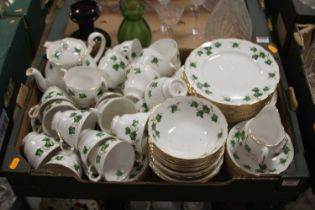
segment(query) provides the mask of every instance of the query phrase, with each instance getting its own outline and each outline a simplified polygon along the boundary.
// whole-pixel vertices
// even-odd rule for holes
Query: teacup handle
[[[90,34],[88,38],[88,50],[89,48],[88,52],[91,52],[92,48],[94,47],[95,43],[94,39],[98,37],[102,40],[101,41],[100,47],[97,53],[94,58],[95,62],[97,63],[100,59],[105,49],[106,41],[105,37],[100,33],[98,32],[94,32]]]
[[[36,118],[31,118],[31,124],[32,130],[38,133],[44,132],[43,131],[41,124],[41,123],[36,122],[39,120]]]
[[[28,113],[29,118],[32,119],[37,118],[39,114],[39,104],[36,105],[30,108],[29,112]]]
[[[66,143],[63,139],[58,131],[57,130],[57,134],[59,139],[59,145],[62,151],[64,151],[68,153],[69,153],[69,154],[74,152],[74,147],[67,144]],[[67,148],[65,146],[66,144]]]
[[[268,147],[264,147],[262,150],[262,153],[258,160],[258,163],[262,164],[268,156],[269,155],[269,151]]]
[[[99,174],[96,176],[94,176],[92,171],[93,165],[89,165],[87,171],[87,175],[89,179],[90,180],[94,182],[98,182],[100,181],[102,177],[101,174]]]

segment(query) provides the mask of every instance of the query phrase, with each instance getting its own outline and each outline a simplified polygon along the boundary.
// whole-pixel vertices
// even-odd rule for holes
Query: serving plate
[[[253,104],[267,98],[275,91],[280,78],[278,65],[271,54],[261,47],[248,41],[237,39],[218,39],[203,44],[191,52],[185,63],[185,67],[184,72],[187,78],[189,85],[193,88],[196,93],[209,100],[218,103],[237,106]]]

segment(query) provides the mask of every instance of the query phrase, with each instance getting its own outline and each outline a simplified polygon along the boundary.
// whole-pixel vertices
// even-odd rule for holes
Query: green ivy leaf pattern
[[[264,52],[260,52],[259,55],[259,57],[264,58],[266,57],[266,54]]]
[[[63,160],[64,156],[60,155],[58,155],[54,158],[59,161]]]
[[[68,94],[71,96],[75,96],[74,90],[73,92],[71,89],[68,89]]]
[[[73,164],[75,165],[73,166],[76,171],[79,172],[80,168],[81,167],[77,164]]]
[[[77,115],[73,117],[73,121],[76,123],[80,122],[81,118],[82,120],[82,115]]]
[[[238,155],[236,154],[238,153],[234,153],[233,156],[235,159],[240,159]]]
[[[116,71],[118,71],[120,66],[118,63],[114,63],[116,64],[113,64],[112,68]]]
[[[233,148],[234,147],[236,143],[235,140],[231,140],[231,144]]]
[[[141,111],[145,112],[148,112],[149,110],[149,109],[146,103],[142,103],[142,106],[141,106],[143,110]]]
[[[179,103],[175,104],[174,104],[168,107],[171,111],[172,114],[176,112],[177,111],[179,111],[178,104]]]
[[[48,138],[46,138],[41,141],[45,141],[44,147],[48,149],[55,145],[53,141],[49,141],[51,140]]]
[[[35,153],[36,156],[41,157],[44,152],[41,148],[38,148]]]
[[[79,93],[79,98],[82,99],[87,98],[87,95],[84,93]]]
[[[58,58],[59,60],[61,53],[60,51],[56,51],[54,54],[54,56],[57,60]]]
[[[123,174],[123,171],[119,170],[117,170],[115,174],[118,178],[119,177],[123,176],[124,172]]]
[[[54,93],[55,92],[51,91],[45,96],[45,100],[52,98]]]
[[[269,78],[275,78],[276,74],[274,73],[268,73]]]
[[[162,60],[157,57],[153,56],[151,62],[153,64],[154,64],[158,65],[160,60]]]
[[[222,138],[223,134],[223,133],[222,129],[221,132],[217,134],[217,138],[219,139]]]
[[[63,96],[65,94],[62,92],[57,92],[56,95],[59,96]]]
[[[198,77],[196,75],[193,74],[192,73],[191,78],[193,82],[197,87],[199,89],[203,91],[207,94],[209,95],[213,93],[210,90],[211,85],[209,83],[205,82],[203,82],[199,81]]]
[[[115,61],[117,61],[117,56],[112,56],[111,55],[110,60]]]
[[[135,141],[137,137],[137,132],[139,128],[138,129],[139,121],[137,120],[133,120],[133,121],[131,125],[131,126],[125,128],[125,134],[129,136],[129,138],[133,141]]]
[[[103,137],[105,134],[102,132],[97,132],[96,135],[96,137]]]
[[[197,68],[197,66],[196,62],[190,62],[190,67],[193,68]]]
[[[197,51],[198,56],[199,56],[203,55],[203,51],[199,50],[200,51]]]
[[[50,110],[53,106],[52,104],[48,104],[45,109],[46,111]]]
[[[89,148],[85,146],[84,146],[82,151],[85,156],[89,150]]]
[[[74,135],[75,133],[75,127],[71,126],[68,128],[68,131],[69,135]]]
[[[86,66],[90,66],[90,61],[88,60],[86,60],[85,63]]]
[[[282,164],[285,164],[287,160],[287,159],[284,158],[280,158],[280,162],[278,163]]]
[[[100,164],[101,157],[102,156],[98,155],[96,157],[96,163],[99,164]]]
[[[64,101],[59,99],[55,101],[56,104],[60,104]]]
[[[250,50],[253,52],[256,52],[257,50],[257,48],[256,47],[252,47]]]
[[[227,97],[223,97],[223,100],[227,102],[230,102],[231,100],[231,98]]]
[[[74,50],[74,52],[80,54],[81,50],[81,48],[77,47],[75,47]]]
[[[282,150],[284,154],[288,154],[290,151],[290,149],[287,144],[285,144],[282,149]]]
[[[192,101],[190,105],[192,107],[198,108],[199,105],[198,102],[194,101]]]
[[[240,43],[234,42],[233,41],[232,48],[239,48],[240,46],[239,47]]]
[[[245,101],[250,101],[251,99],[251,97],[250,96],[246,96],[242,99]]]
[[[265,164],[259,164],[259,168],[255,170],[257,171],[255,172],[264,173],[267,169],[267,165]]]
[[[259,56],[260,55],[255,54],[253,56],[252,54],[252,58],[255,60],[258,60]]]
[[[119,64],[119,66],[121,69],[125,69],[126,65],[122,60]]]
[[[263,91],[267,92],[268,91],[271,89],[267,86],[266,85],[263,89]]]
[[[137,56],[135,52],[132,52],[131,55],[132,58],[136,58]]]
[[[263,95],[260,89],[256,87],[252,89],[253,93],[254,91],[253,96],[258,97],[262,96]]]
[[[247,144],[245,144],[245,150],[249,153],[251,150],[250,146]]]
[[[148,95],[151,99],[152,95],[152,90],[158,86],[158,82],[157,81],[155,81],[153,82],[149,85],[149,87]]]
[[[243,129],[242,131],[240,130],[238,131],[234,134],[234,139],[238,142],[240,143],[244,141],[243,140],[245,139],[245,132]]]
[[[211,117],[211,119],[213,122],[217,122],[218,120],[218,115],[214,113],[213,113]]]
[[[154,137],[156,141],[157,138],[160,138],[160,131],[157,130],[157,124],[161,122],[162,116],[161,114],[157,114],[156,117],[155,117],[153,122],[151,126],[151,127],[153,134]]]
[[[223,45],[219,42],[217,42],[214,44],[216,48],[219,48]]]
[[[106,143],[106,142],[100,145],[100,151],[105,152],[108,147],[109,147],[109,143]]]
[[[70,115],[70,118],[74,118],[77,114],[76,112],[72,112]]]
[[[268,59],[264,62],[268,65],[271,65],[272,63],[273,62],[269,59]]]

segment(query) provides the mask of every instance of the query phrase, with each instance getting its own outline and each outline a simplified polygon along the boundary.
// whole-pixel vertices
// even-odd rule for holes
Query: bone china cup
[[[146,151],[147,142],[147,138],[144,138],[145,128],[148,120],[149,114],[150,113],[136,113],[134,114],[125,114],[121,116],[115,116],[112,121],[111,126],[112,132],[119,138],[127,141],[135,146],[136,150],[137,151],[142,154]]]
[[[57,174],[75,176],[78,178],[81,178],[83,174],[81,164],[80,158],[76,152],[71,152],[71,153],[63,151],[60,151],[59,153],[52,157],[50,161],[45,164],[44,168],[50,170],[54,173]]]
[[[279,154],[285,144],[286,144],[287,140],[285,137],[286,134],[283,126],[281,122],[280,116],[276,107],[272,105],[266,105],[257,115],[257,116],[248,121],[245,125],[245,130],[247,136],[245,140],[245,150],[249,151],[249,155],[254,159],[260,163],[264,162],[265,159],[271,159],[274,155]]]
[[[84,168],[87,169],[89,165],[88,161],[88,157],[93,149],[95,147],[101,144],[105,140],[110,139],[115,137],[106,132],[102,131],[87,129],[83,131],[82,131],[79,137],[78,148],[78,150],[80,153],[81,158],[83,165]]]
[[[87,108],[95,104],[96,99],[98,94],[101,94],[102,92],[107,90],[107,83],[102,76],[100,71],[96,68],[81,66],[77,66],[68,70],[65,75],[64,79],[66,86],[67,91],[69,95],[73,100],[76,105],[80,108]]]
[[[137,56],[138,57],[141,54],[142,48],[140,41],[138,39],[135,39],[131,40],[125,41],[120,44],[116,45],[113,49],[113,50],[118,52],[126,58],[129,62],[133,62]]]
[[[43,117],[42,124],[43,132],[50,136],[57,137],[57,133],[51,127],[53,116],[59,111],[75,110],[77,109],[71,102],[64,100],[57,100],[46,106],[43,112]]]
[[[147,85],[145,90],[144,97],[146,103],[149,109],[153,108],[154,106],[163,102],[168,98],[173,98],[179,96],[186,96],[188,90],[186,84],[180,79],[162,77],[164,78],[159,78],[152,81]]]
[[[151,66],[150,66],[146,64],[135,63],[130,65],[129,64],[126,75],[127,79],[125,82],[123,91],[124,95],[132,98],[138,101],[139,100],[143,97],[146,85],[153,80],[158,78],[159,77],[158,73],[154,71]]]
[[[168,59],[166,59],[164,55],[160,53],[155,50],[150,48],[147,48],[142,51],[142,55],[138,58],[136,62],[138,63],[142,63],[150,65],[161,77],[174,75],[173,74],[175,70],[175,68],[174,67]]]
[[[45,163],[51,157],[59,151],[59,143],[55,141],[55,139],[46,135],[42,133],[30,132],[23,139],[22,145],[24,153],[25,156],[28,161],[32,167],[36,169]]]
[[[107,75],[110,79],[111,80],[109,86],[110,88],[114,88],[118,86],[124,82],[125,80],[125,74],[126,68],[129,63],[127,59],[119,53],[113,50],[109,49],[105,52],[105,56],[101,59],[99,63],[98,68]]]
[[[110,128],[112,119],[117,115],[127,114],[136,113],[137,111],[135,104],[129,99],[124,97],[116,97],[118,98],[113,98],[105,100],[101,103],[95,108],[90,108],[90,110],[93,114],[97,116],[97,121],[100,128],[104,131],[109,131],[110,133]]]
[[[86,129],[94,129],[94,128],[96,124],[96,120],[95,115],[87,111],[77,110],[70,110],[68,111],[60,112],[60,111],[55,114],[52,121],[52,129],[57,131],[62,139],[60,145],[61,149],[66,150],[63,146],[63,141],[69,145],[72,150],[77,149],[78,144],[79,136],[82,131]]]
[[[54,101],[58,100],[62,100],[71,101],[71,100],[67,94],[61,89],[55,86],[50,86],[44,93],[42,97],[41,98],[40,103],[36,105],[31,108],[28,114],[31,119],[38,118],[41,122],[43,117],[43,112],[46,106],[53,102]]]
[[[91,164],[88,170],[88,176],[90,180],[96,182],[102,180],[100,179],[104,179],[107,181],[121,181],[127,178],[131,171],[135,160],[135,153],[133,148],[131,144],[127,142],[116,139],[111,139],[106,141],[92,151],[90,156],[88,157]],[[96,176],[91,175],[96,172]]]

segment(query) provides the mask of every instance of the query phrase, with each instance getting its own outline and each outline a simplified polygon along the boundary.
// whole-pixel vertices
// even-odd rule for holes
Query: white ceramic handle
[[[29,118],[32,119],[37,118],[39,113],[39,104],[36,105],[30,108],[29,112],[28,113]]]
[[[94,32],[90,34],[88,38],[88,49],[91,49],[90,46],[94,47],[95,43],[94,39],[99,37],[101,40],[100,48],[99,49],[97,53],[94,58],[94,59],[97,64],[100,59],[105,49],[106,42],[105,38],[101,33],[97,32]]]
[[[268,156],[269,155],[269,151],[268,147],[264,147],[262,150],[261,156],[259,157],[258,162],[258,163],[262,164]]]
[[[101,179],[102,178],[101,174],[99,174],[96,176],[93,175],[92,169],[93,165],[89,165],[87,171],[87,175],[89,179],[90,180],[94,182],[99,182]]]

